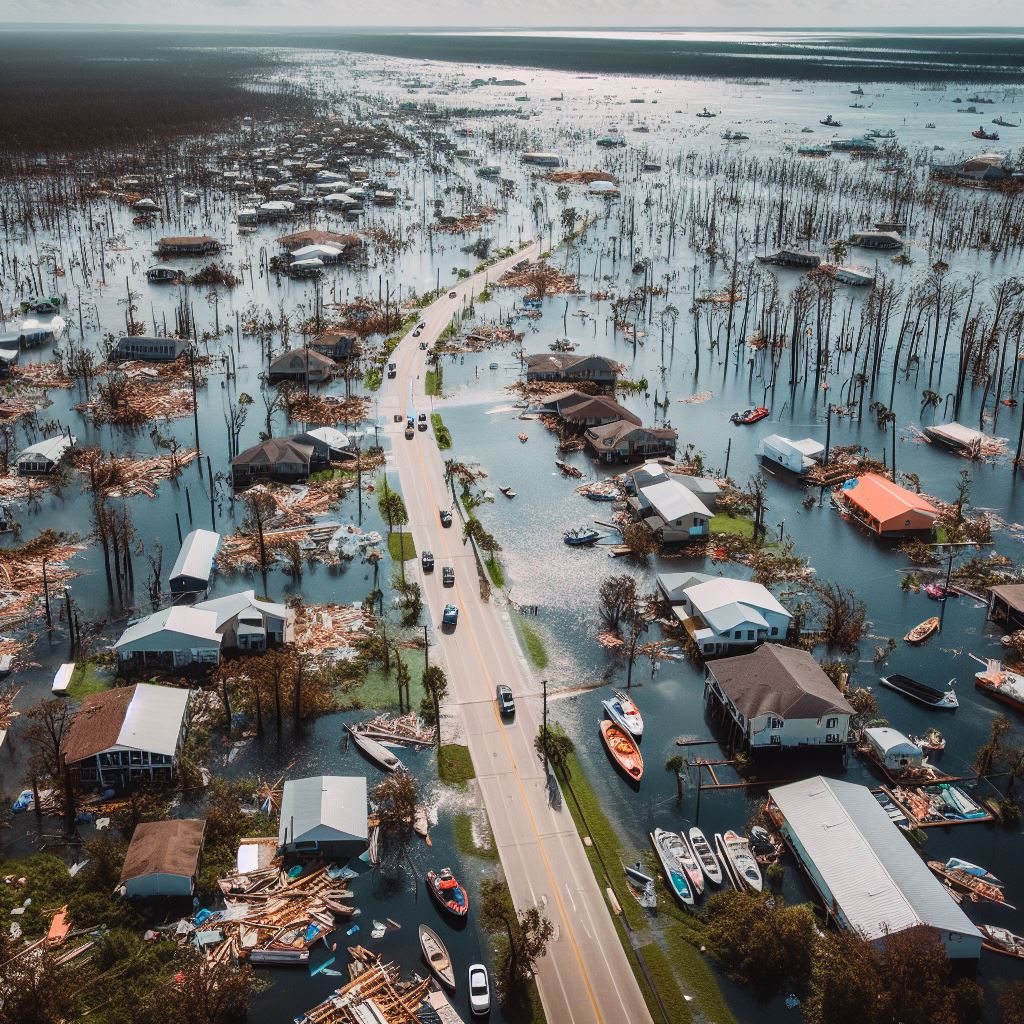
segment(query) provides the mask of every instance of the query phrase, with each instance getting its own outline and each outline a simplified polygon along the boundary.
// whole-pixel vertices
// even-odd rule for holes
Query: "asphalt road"
[[[407,335],[394,351],[398,377],[385,380],[379,408],[386,421],[417,552],[428,549],[435,553],[435,572],[423,575],[418,558],[405,567],[420,577],[424,602],[438,637],[430,656],[440,657],[450,682],[446,712],[458,711],[513,902],[521,910],[536,904],[555,926],[555,936],[539,966],[538,985],[548,1021],[552,1024],[643,1024],[651,1018],[614,928],[606,898],[593,873],[570,813],[562,801],[550,804],[545,777],[533,745],[542,715],[539,683],[516,638],[503,600],[481,601],[473,550],[462,542],[461,520],[456,511],[451,529],[441,527],[439,509],[453,507],[452,495],[444,480],[444,454],[437,448],[432,429],[404,438],[406,412],[429,413],[430,403],[424,392],[426,352],[418,346],[422,340],[430,347],[469,297],[521,259],[536,258],[540,246],[535,245],[456,286],[454,299],[446,294],[421,312],[426,325],[417,339]],[[494,698],[497,683],[509,683],[517,700],[515,719],[501,720]],[[448,633],[441,630],[441,614],[448,602],[460,608],[457,627]],[[455,568],[455,586],[443,588],[440,570],[447,564]],[[393,422],[399,412],[404,422]]]

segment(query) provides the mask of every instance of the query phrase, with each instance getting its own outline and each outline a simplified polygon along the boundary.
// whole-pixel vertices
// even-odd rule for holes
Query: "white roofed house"
[[[312,462],[322,464],[354,457],[353,443],[349,436],[333,426],[315,427],[300,434],[291,435],[290,439],[299,444],[313,448]]]
[[[190,691],[182,688],[139,683],[88,695],[75,715],[62,740],[61,753],[80,786],[86,789],[108,787],[127,789],[136,783],[169,782],[173,779],[181,749],[188,732]]]
[[[211,611],[205,611],[198,607],[175,606],[152,613],[129,625],[114,644],[114,650],[120,666],[139,669],[150,667],[177,669],[193,665],[215,665],[219,663],[222,638],[217,628],[217,616]]]
[[[794,440],[775,434],[759,439],[756,454],[764,461],[774,466],[779,466],[797,475],[802,475],[814,466],[824,454],[825,448],[820,442],[810,439]]]
[[[644,522],[661,543],[669,544],[685,542],[708,535],[710,522],[714,514],[696,494],[673,477],[667,476],[662,481],[640,488],[635,496],[626,501],[637,520]]]
[[[810,654],[803,650],[766,643],[752,653],[718,660],[706,665],[704,698],[710,710],[718,712],[751,751],[776,750],[812,747],[843,748],[849,741],[850,720],[855,711]]]
[[[950,959],[977,959],[981,955],[982,935],[866,787],[819,776],[771,789],[768,811],[824,905],[839,926],[883,947],[889,936],[913,929],[923,929],[939,938]]]
[[[58,435],[30,445],[20,452],[16,460],[18,475],[47,475],[55,471],[77,442],[77,438],[69,433]]]
[[[197,603],[193,609],[215,616],[215,631],[221,639],[223,648],[232,648],[248,652],[258,652],[266,650],[269,646],[285,644],[294,641],[295,614],[284,605],[258,599],[252,589],[234,594]]]
[[[766,641],[785,639],[792,616],[764,585],[750,581],[717,577],[684,589],[673,611],[703,655],[725,654],[737,649],[754,647]]]
[[[192,344],[189,339],[148,336],[121,336],[111,352],[110,360],[137,360],[167,362],[173,362],[188,352]]]
[[[284,783],[281,805],[278,845],[282,853],[294,855],[306,854],[319,856],[326,860],[344,860],[358,856],[368,848],[367,791],[366,777],[317,776],[303,779],[288,780]]]
[[[170,573],[169,584],[171,594],[204,593],[208,588],[215,555],[220,542],[220,534],[210,530],[198,529],[192,531],[186,536]]]

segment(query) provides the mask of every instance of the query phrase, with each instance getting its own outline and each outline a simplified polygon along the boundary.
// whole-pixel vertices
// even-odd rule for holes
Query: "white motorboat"
[[[642,736],[644,726],[642,717],[637,707],[630,697],[621,690],[613,690],[611,699],[602,701],[602,705],[611,719],[620,727],[638,739]]]
[[[710,881],[717,885],[721,885],[723,881],[722,868],[709,842],[702,831],[696,827],[689,829],[688,838],[689,844],[701,867],[703,875]]]

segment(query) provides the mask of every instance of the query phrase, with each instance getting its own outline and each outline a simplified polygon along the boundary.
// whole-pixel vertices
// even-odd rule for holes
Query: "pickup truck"
[[[424,572],[432,572],[434,568],[434,557],[431,551],[427,550],[424,550],[421,555],[421,565]]]
[[[455,569],[451,566],[444,566],[442,570],[442,580],[443,586],[454,586],[455,580]]]

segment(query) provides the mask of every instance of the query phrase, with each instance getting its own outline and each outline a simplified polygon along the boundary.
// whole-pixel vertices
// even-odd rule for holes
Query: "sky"
[[[1024,7],[1019,0],[976,0],[968,5],[961,0],[856,0],[773,0],[690,0],[684,5],[676,0],[518,0],[514,5],[505,0],[378,0],[364,4],[326,0],[140,0],[47,0],[45,11],[46,25],[85,24],[263,26],[398,27],[527,27],[531,26],[628,27],[673,26],[700,27],[906,27],[977,26],[1009,27],[1024,24]],[[43,12],[38,0],[0,0],[0,23],[38,23]]]

